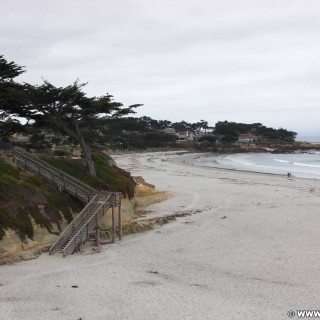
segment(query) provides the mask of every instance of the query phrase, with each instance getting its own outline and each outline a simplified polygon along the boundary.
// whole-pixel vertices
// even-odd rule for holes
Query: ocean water
[[[219,155],[203,155],[193,160],[194,165],[201,166],[222,168],[258,172],[285,175],[290,172],[293,177],[320,179],[320,151],[316,151],[310,150],[309,152],[303,153],[282,154],[260,153],[243,153]]]
[[[304,142],[302,141],[308,142],[314,144],[320,144],[320,136],[297,136],[296,141],[300,141]]]

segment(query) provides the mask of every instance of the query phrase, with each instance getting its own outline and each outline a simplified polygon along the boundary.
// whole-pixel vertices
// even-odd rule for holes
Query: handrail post
[[[98,223],[98,214],[96,214],[96,246],[99,247],[100,245],[100,229]]]
[[[116,204],[112,203],[112,243],[115,243],[115,205]]]
[[[122,240],[122,219],[121,204],[121,195],[118,195],[119,197],[118,213],[118,220],[119,236],[119,240]]]

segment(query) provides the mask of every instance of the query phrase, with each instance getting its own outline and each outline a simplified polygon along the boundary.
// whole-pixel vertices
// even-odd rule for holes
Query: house
[[[241,143],[252,143],[254,140],[252,136],[250,135],[244,134],[240,134],[238,138],[238,142]]]
[[[197,138],[195,134],[191,131],[185,131],[183,132],[179,132],[176,134],[178,138],[177,142],[188,141],[192,141],[197,140]]]
[[[198,131],[189,130],[176,132],[174,128],[167,128],[163,130],[164,133],[169,134],[176,135],[177,137],[177,142],[194,141],[196,141],[203,136],[209,135],[213,135],[214,133],[214,131],[212,130],[208,132]]]

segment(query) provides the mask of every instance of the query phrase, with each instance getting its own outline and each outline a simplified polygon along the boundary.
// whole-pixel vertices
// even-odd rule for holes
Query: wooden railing
[[[118,199],[121,199],[121,195],[115,193],[107,195],[106,199],[102,201],[98,201],[98,207],[91,211],[93,212],[88,219],[84,222],[82,227],[78,229],[64,246],[61,251],[64,256],[69,254],[77,250],[80,246],[82,246],[85,241],[88,237],[89,233],[93,231],[98,226],[98,222],[107,211],[111,208],[114,210],[115,207],[119,205]]]
[[[98,195],[95,195],[91,200],[75,218],[60,235],[59,237],[49,250],[49,254],[53,254],[60,250],[66,243],[70,237],[84,222],[87,218],[87,217],[91,215],[93,210],[96,208],[98,199]]]
[[[18,165],[26,169],[44,177],[48,181],[56,185],[62,192],[62,190],[74,196],[85,203],[88,203],[94,196],[97,192],[95,189],[81,182],[73,177],[54,167],[36,157],[20,148],[14,148],[12,152],[14,162]]]
[[[122,239],[121,222],[121,193],[100,192],[81,182],[69,175],[61,171],[23,150],[19,148],[13,148],[13,158],[16,164],[43,177],[50,182],[56,185],[62,191],[64,191],[76,197],[87,204],[83,209],[61,234],[49,250],[49,254],[53,254],[59,251],[65,255],[71,254],[84,244],[90,233],[95,229],[97,230],[97,237],[99,238],[99,231],[98,222],[108,209],[112,207],[112,240],[114,243],[115,237],[115,207],[119,207],[118,215],[119,219],[118,224],[119,239]],[[99,244],[99,239],[97,241]]]

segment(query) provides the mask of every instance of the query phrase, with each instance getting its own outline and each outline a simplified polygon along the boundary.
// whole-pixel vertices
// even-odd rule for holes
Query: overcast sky
[[[286,128],[297,132],[301,135],[320,135],[320,0],[314,0],[139,0],[90,0],[56,0],[52,1],[34,0],[1,0],[0,5],[0,52],[6,59],[25,66],[27,72],[18,79],[40,85],[42,77],[57,85],[68,85],[78,78],[83,82],[88,82],[85,91],[91,96],[98,96],[109,93],[125,105],[139,103],[145,104],[138,111],[138,116],[145,115],[158,119],[196,121],[203,119],[208,120],[211,125],[218,121],[259,122],[269,126]]]

